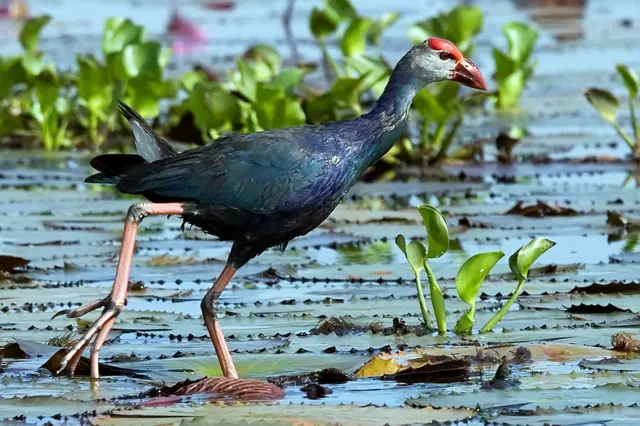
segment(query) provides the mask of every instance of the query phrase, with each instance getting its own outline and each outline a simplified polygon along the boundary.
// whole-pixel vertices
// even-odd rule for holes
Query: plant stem
[[[633,151],[634,147],[634,144],[630,138],[622,129],[618,124],[618,123],[614,121],[614,122],[611,123],[616,130],[620,137],[622,137],[624,141],[625,141],[632,151]]]
[[[446,313],[443,295],[441,290],[437,282],[434,274],[427,262],[425,260],[424,266],[428,277],[430,290],[430,295],[436,319],[439,334],[445,334],[447,330],[446,317]]]
[[[431,320],[429,311],[424,297],[423,290],[420,277],[420,272],[418,271],[415,275],[416,285],[418,298],[423,320],[425,324],[426,329],[432,331],[433,327]]]
[[[434,148],[440,146],[446,130],[446,127],[444,122],[440,123],[438,123],[435,134],[433,139],[432,144]]]
[[[492,330],[495,325],[501,320],[515,301],[522,291],[524,283],[524,279],[520,279],[516,288],[512,296],[505,304],[480,330],[481,333],[487,332]]]
[[[458,114],[458,116],[456,120],[453,124],[449,132],[444,139],[437,154],[429,161],[429,165],[434,165],[439,163],[447,157],[447,152],[453,141],[454,137],[457,132],[458,128],[461,124],[463,120],[462,114]]]
[[[637,119],[635,113],[634,99],[631,96],[629,99],[629,107],[631,116],[631,120],[633,129],[635,142],[636,144],[640,143],[640,127]]]
[[[337,77],[340,75],[340,71],[338,65],[330,55],[324,40],[318,40],[319,45],[320,45],[323,56],[326,62],[329,66],[334,75],[333,77]],[[331,81],[331,79],[325,68],[325,77],[327,81]]]

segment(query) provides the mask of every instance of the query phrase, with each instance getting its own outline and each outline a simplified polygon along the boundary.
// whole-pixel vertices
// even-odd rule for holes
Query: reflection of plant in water
[[[420,277],[423,270],[426,272],[429,282],[430,295],[439,334],[447,333],[445,303],[441,289],[427,260],[440,257],[449,250],[449,234],[446,220],[440,211],[429,205],[418,206],[427,232],[428,247],[417,241],[407,244],[403,235],[398,235],[395,242],[405,255],[410,266],[414,272],[419,303],[425,326],[429,329],[433,329],[430,314],[425,301]],[[456,278],[456,288],[459,298],[469,305],[469,309],[457,321],[454,332],[460,334],[470,334],[475,323],[475,303],[483,281],[494,266],[505,255],[501,250],[476,254],[467,259],[458,271]],[[555,245],[551,240],[536,238],[519,249],[509,258],[509,267],[518,280],[518,284],[512,296],[492,318],[481,328],[481,332],[490,331],[503,317],[522,291],[529,269],[538,257]]]
[[[390,263],[392,260],[392,248],[390,242],[380,241],[376,241],[370,244],[342,247],[338,248],[338,252],[340,253],[342,258],[341,261],[346,264],[363,264]]]
[[[640,82],[639,78],[635,71],[623,64],[618,64],[616,67],[618,73],[622,79],[629,96],[628,103],[632,129],[633,129],[633,140],[621,127],[617,121],[617,116],[619,108],[619,102],[617,97],[607,90],[592,88],[586,90],[585,95],[589,103],[593,106],[603,119],[611,124],[619,135],[631,149],[635,162],[640,162],[640,125],[635,113],[635,103],[638,97]]]

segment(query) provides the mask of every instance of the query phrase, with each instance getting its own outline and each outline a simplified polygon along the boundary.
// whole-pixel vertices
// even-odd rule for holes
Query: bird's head
[[[486,91],[487,87],[483,76],[479,69],[468,59],[464,57],[458,48],[450,41],[438,38],[431,38],[413,47],[403,59],[410,73],[425,84],[440,81],[454,81],[466,86],[476,89]]]

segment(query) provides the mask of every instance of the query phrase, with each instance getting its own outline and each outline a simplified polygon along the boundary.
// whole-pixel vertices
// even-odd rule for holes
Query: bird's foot
[[[110,295],[104,299],[92,302],[73,310],[64,310],[55,314],[52,319],[60,315],[65,315],[69,318],[77,318],[87,313],[100,308],[104,308],[103,313],[92,325],[61,361],[57,374],[59,374],[66,369],[69,376],[73,377],[76,368],[86,347],[93,338],[97,335],[91,349],[91,374],[92,378],[98,378],[98,354],[121,309],[121,305],[115,302]]]

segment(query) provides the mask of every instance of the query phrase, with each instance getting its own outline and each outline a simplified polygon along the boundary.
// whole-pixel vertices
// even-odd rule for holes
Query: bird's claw
[[[91,311],[104,307],[108,306],[109,303],[111,303],[111,296],[109,295],[103,299],[91,302],[73,310],[69,309],[64,309],[57,312],[52,316],[51,320],[52,320],[59,316],[64,315],[70,318],[77,318],[82,316]]]
[[[111,295],[106,298],[89,303],[73,310],[62,310],[55,314],[52,319],[63,314],[70,318],[76,318],[101,307],[105,308],[101,315],[84,334],[81,338],[66,355],[62,359],[56,373],[61,374],[66,368],[70,377],[73,377],[74,372],[84,350],[95,335],[99,333],[105,324],[119,315],[120,311],[120,307],[111,299]],[[102,342],[98,345],[101,346]]]

